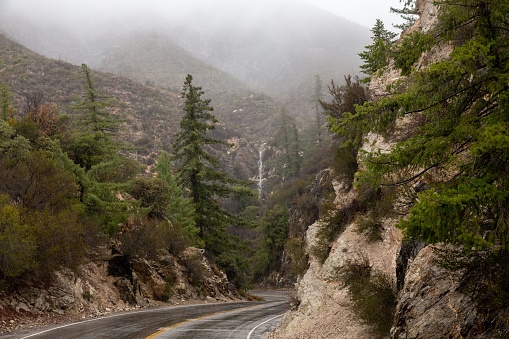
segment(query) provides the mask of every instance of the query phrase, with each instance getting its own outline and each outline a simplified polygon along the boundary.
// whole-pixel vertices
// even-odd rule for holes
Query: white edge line
[[[119,312],[119,313],[106,316],[102,316],[98,317],[77,322],[75,322],[55,327],[50,328],[46,330],[28,335],[20,338],[21,339],[29,338],[49,332],[55,330],[72,326],[76,325],[100,320],[110,318],[122,316],[129,314],[144,313],[149,312],[158,311],[165,308],[175,308],[183,306],[192,306],[192,304],[188,305],[179,305],[181,306],[174,305],[158,308],[152,308],[143,310],[133,311],[129,311]]]
[[[285,313],[278,315],[271,318],[259,324],[252,328],[250,332],[248,334],[246,339],[250,339],[254,331],[259,327],[270,321],[283,316]]]

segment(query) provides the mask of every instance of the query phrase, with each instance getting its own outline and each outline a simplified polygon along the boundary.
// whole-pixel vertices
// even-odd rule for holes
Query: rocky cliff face
[[[498,311],[493,314],[481,310],[477,302],[463,292],[462,285],[461,272],[448,270],[440,262],[440,256],[433,246],[426,246],[415,258],[406,273],[404,286],[399,295],[399,300],[395,316],[394,326],[391,331],[391,337],[396,339],[417,338],[435,339],[442,338],[506,338],[509,333],[503,318],[507,323],[508,311]]]
[[[329,255],[323,264],[313,255],[311,250],[317,241],[317,233],[321,226],[321,220],[309,226],[306,236],[307,242],[307,249],[310,254],[310,267],[304,276],[298,283],[294,310],[290,311],[284,318],[281,327],[269,338],[371,338],[370,329],[360,321],[354,314],[352,310],[352,301],[347,287],[341,280],[339,276],[342,269],[349,265],[368,261],[372,270],[389,275],[395,279],[396,259],[400,244],[401,236],[400,231],[394,228],[394,220],[384,220],[382,224],[382,241],[370,242],[363,233],[358,232],[358,225],[354,222],[349,223],[343,232],[333,244]],[[336,194],[335,204],[338,210],[350,204],[358,198],[358,193],[353,189],[347,189],[342,183],[336,182],[334,186]]]
[[[485,314],[472,298],[461,289],[460,275],[441,266],[433,248],[417,242],[401,244],[401,232],[395,228],[396,219],[385,219],[380,221],[382,228],[382,241],[369,242],[364,235],[356,231],[358,225],[355,220],[347,225],[344,231],[333,243],[329,256],[322,264],[312,254],[312,249],[317,240],[317,232],[321,226],[320,221],[310,225],[306,237],[310,259],[310,268],[297,285],[296,307],[285,316],[281,325],[270,337],[274,339],[287,338],[373,338],[371,330],[353,311],[354,306],[349,289],[339,277],[339,272],[352,263],[368,262],[372,272],[381,272],[391,277],[398,292],[396,311],[390,337],[399,339],[408,338],[506,338],[509,332],[499,319],[508,319],[504,311],[496,314]],[[391,148],[394,142],[404,138],[406,129],[412,122],[408,117],[398,121],[392,135],[387,138],[370,133],[363,148],[366,151],[386,151]],[[427,31],[435,25],[439,8],[430,0],[416,0],[419,18],[413,26],[402,35],[408,34],[413,31]],[[375,97],[387,95],[388,86],[401,78],[400,73],[390,67],[385,73],[372,79],[370,87]],[[448,56],[452,46],[437,46],[420,57],[415,67],[422,68]],[[336,194],[336,209],[340,210],[357,199],[359,194],[355,189],[347,190],[338,183],[335,188]]]
[[[235,299],[239,297],[229,283],[225,274],[207,260],[198,249],[188,248],[178,257],[168,254],[161,255],[156,261],[143,259],[131,260],[119,255],[103,255],[101,258],[80,266],[75,272],[68,270],[56,272],[47,283],[33,282],[19,287],[12,291],[7,291],[0,294],[0,333],[11,331],[24,326],[30,326],[65,320],[79,320],[137,308],[162,305],[166,303],[175,304],[184,303],[225,301]]]

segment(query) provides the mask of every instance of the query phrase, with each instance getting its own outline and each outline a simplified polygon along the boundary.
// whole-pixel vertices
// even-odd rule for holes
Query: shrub
[[[353,301],[353,309],[356,315],[365,323],[370,326],[373,337],[378,337],[380,338],[388,336],[393,323],[393,319],[397,302],[395,286],[392,280],[388,275],[378,272],[373,273],[367,259],[357,263],[352,263],[342,268],[340,273],[340,277],[348,287]]]
[[[305,241],[297,238],[287,240],[285,247],[287,254],[291,259],[291,260],[288,266],[288,272],[291,277],[302,277],[308,268],[309,266],[308,261],[308,257],[305,250]]]
[[[317,233],[317,242],[311,249],[311,253],[323,263],[327,258],[330,252],[331,244],[346,228],[347,225],[352,222],[356,214],[359,210],[361,206],[359,204],[357,200],[353,200],[347,205],[340,209],[336,209],[336,206],[333,201],[326,201],[321,205],[322,223]]]
[[[189,282],[194,286],[199,288],[202,284],[204,279],[205,269],[203,263],[203,258],[201,255],[194,253],[184,256],[183,259],[184,264],[187,268],[189,273]]]
[[[383,227],[381,222],[374,219],[373,217],[364,215],[357,215],[355,220],[357,227],[357,232],[360,234],[365,234],[369,242],[383,241],[382,235]]]

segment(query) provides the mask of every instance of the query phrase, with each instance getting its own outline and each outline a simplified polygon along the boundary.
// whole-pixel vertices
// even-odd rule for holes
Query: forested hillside
[[[131,55],[145,55],[151,59],[158,53],[157,46],[152,50],[154,39],[165,45],[173,44],[196,60],[222,71],[254,89],[274,97],[305,95],[316,73],[328,80],[341,78],[345,74],[356,72],[360,63],[357,53],[369,42],[369,32],[367,28],[300,1],[250,1],[245,0],[224,3],[220,1],[190,2],[164,6],[158,11],[159,6],[147,4],[134,13],[128,11],[129,3],[119,16],[108,16],[99,8],[83,6],[81,14],[68,9],[69,4],[64,4],[57,10],[49,6],[33,6],[39,10],[40,15],[33,15],[15,2],[7,2],[2,6],[0,28],[27,47],[51,58],[63,60],[76,64],[87,63],[93,68],[122,71],[119,59],[112,59],[120,52],[128,50],[124,67],[131,72],[134,60],[129,60]],[[174,63],[185,66],[188,61],[177,56],[173,53],[157,56],[170,63],[156,65],[164,70],[171,68]],[[83,30],[84,15],[95,15],[94,25]],[[147,42],[137,46],[141,38],[151,36]],[[203,72],[188,72],[198,76]],[[204,74],[211,70],[204,69]]]

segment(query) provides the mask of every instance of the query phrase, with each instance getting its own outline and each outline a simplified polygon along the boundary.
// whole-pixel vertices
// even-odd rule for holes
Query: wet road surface
[[[261,302],[237,302],[176,306],[172,306],[125,313],[68,324],[37,331],[32,330],[0,337],[4,339],[13,338],[53,339],[60,338],[78,338],[83,339],[110,338],[143,338],[157,339],[170,338],[227,338],[258,339],[262,338],[276,326],[282,315],[289,307],[289,292],[266,291],[257,293],[266,299]]]

